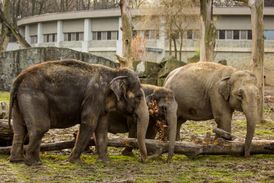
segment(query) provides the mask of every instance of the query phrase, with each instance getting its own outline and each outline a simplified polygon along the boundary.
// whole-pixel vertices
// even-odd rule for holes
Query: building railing
[[[62,41],[60,44],[61,47],[72,48],[82,48],[82,41]]]
[[[90,41],[89,42],[89,47],[92,48],[105,48],[103,47],[112,48],[116,48],[116,40],[92,40]]]
[[[216,44],[215,47],[216,51],[232,51],[239,52],[246,51],[250,52],[251,51],[251,47],[252,41],[250,40],[216,40]],[[183,41],[183,51],[195,51],[199,49],[200,45],[200,41],[198,40],[190,40],[186,39],[184,40]],[[268,52],[274,52],[274,40],[266,40],[264,41],[265,47],[265,51]],[[165,43],[166,49],[168,49],[169,43],[167,39]],[[181,42],[177,41],[177,50],[181,49],[180,48],[180,43]],[[172,42],[172,47],[174,50],[174,46]]]

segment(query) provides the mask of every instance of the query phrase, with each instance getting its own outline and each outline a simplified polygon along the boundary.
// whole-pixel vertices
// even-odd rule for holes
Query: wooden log
[[[13,133],[12,128],[11,130],[8,124],[7,120],[3,119],[0,119],[0,146],[4,146],[11,145],[12,143],[13,135]]]
[[[226,142],[223,144],[197,144],[190,142],[176,142],[175,147],[174,153],[179,154],[184,154],[190,157],[194,157],[200,155],[239,155],[243,154],[244,142],[236,141]],[[274,140],[253,140],[251,148],[251,154],[274,154]],[[130,147],[137,148],[138,146],[137,140],[132,138],[117,138],[115,139],[109,139],[108,146],[115,147]],[[153,150],[159,155],[168,152],[168,143],[156,140],[146,139],[146,144],[149,150]],[[71,141],[61,142],[56,143],[42,144],[41,147],[41,151],[49,151],[65,149],[69,149],[74,146],[75,140]],[[11,146],[6,147],[0,147],[0,154],[9,154]],[[94,141],[91,139],[88,145],[94,145]]]

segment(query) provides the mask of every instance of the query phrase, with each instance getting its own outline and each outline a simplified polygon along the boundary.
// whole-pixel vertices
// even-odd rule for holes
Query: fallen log
[[[12,144],[13,132],[10,128],[8,124],[7,120],[3,119],[0,119],[0,146],[5,146],[10,145]]]
[[[190,157],[195,157],[199,155],[239,155],[243,154],[244,146],[244,142],[236,141],[227,142],[220,144],[197,144],[190,142],[176,142],[175,147],[174,153],[178,154],[182,154],[186,155]],[[251,148],[251,154],[274,154],[274,140],[253,140]],[[109,139],[108,146],[115,147],[130,147],[137,148],[138,146],[137,140],[132,138],[117,138],[115,139]],[[146,139],[146,144],[148,149],[155,151],[157,155],[163,154],[168,152],[168,143],[156,140]],[[71,141],[61,142],[55,143],[41,144],[41,151],[49,151],[73,148],[75,141],[73,140]],[[11,146],[6,147],[0,147],[0,154],[9,154]],[[94,141],[91,139],[89,143],[90,146],[94,146]]]

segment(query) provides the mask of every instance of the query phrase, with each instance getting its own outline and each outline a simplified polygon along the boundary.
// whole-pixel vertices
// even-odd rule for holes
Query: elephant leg
[[[131,124],[129,127],[128,138],[136,138],[137,136],[137,124],[135,123],[136,124]],[[126,146],[122,152],[122,155],[127,156],[133,156],[133,148],[128,146],[127,147]]]
[[[40,146],[43,135],[49,130],[47,129],[42,129],[34,128],[36,129],[32,129],[30,133],[29,131],[29,143],[27,146],[26,150],[25,163],[30,166],[33,165],[38,165],[42,164],[40,158],[39,154],[40,152]]]
[[[98,160],[104,162],[108,160],[107,155],[107,145],[108,139],[107,135],[108,125],[108,119],[107,115],[105,115],[100,118],[98,125],[96,129],[96,146],[98,154]]]
[[[94,121],[93,123],[85,122],[81,121],[83,122],[80,125],[80,127],[79,132],[76,139],[75,145],[71,153],[69,158],[69,162],[73,163],[77,162],[81,162],[80,157],[81,153],[84,151],[88,144],[90,138],[92,134],[95,130],[97,122]]]
[[[228,132],[229,133],[231,133],[231,124],[233,111],[232,110],[228,104],[222,100],[216,100],[215,103],[212,104],[212,109],[214,118],[216,123],[217,123],[217,127]],[[217,135],[216,137],[218,137]]]
[[[177,121],[177,125],[176,136],[176,141],[179,141],[180,139],[180,129],[182,124],[186,122],[186,120],[181,119]]]
[[[39,157],[41,140],[44,134],[49,130],[50,126],[50,120],[48,114],[48,106],[47,101],[43,93],[38,92],[34,94],[21,94],[19,98],[18,99],[19,108],[21,109],[21,113],[24,114],[24,119],[28,132],[29,138],[29,142],[26,148],[25,160],[25,164],[30,165],[37,165],[41,164],[40,155]]]
[[[13,139],[11,152],[10,159],[9,157],[10,162],[19,162],[24,161],[23,149],[23,145],[26,134],[26,127],[24,126],[24,122],[22,117],[20,114],[16,105],[14,105],[13,110],[13,132],[14,130]]]

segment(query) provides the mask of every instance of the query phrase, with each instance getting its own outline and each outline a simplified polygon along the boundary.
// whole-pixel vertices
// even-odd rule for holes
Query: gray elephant
[[[145,93],[147,105],[150,106],[155,100],[157,105],[157,112],[150,112],[149,123],[146,135],[146,139],[154,139],[158,131],[157,126],[157,122],[160,121],[164,123],[167,123],[168,127],[169,148],[168,157],[168,161],[172,159],[173,154],[176,135],[177,119],[177,102],[176,102],[172,91],[168,89],[162,87],[158,87],[153,85],[142,84],[142,88]],[[109,118],[109,127],[108,131],[111,133],[128,133],[128,138],[136,138],[137,125],[134,117],[126,115],[122,113],[114,111],[110,113]],[[127,146],[122,153],[125,155],[131,154],[133,149]],[[149,108],[150,111],[154,109]]]
[[[70,163],[80,161],[81,152],[85,149],[92,133],[96,134],[98,144],[98,160],[106,161],[107,157],[107,118],[109,112],[116,110],[134,116],[137,120],[137,137],[142,159],[144,161],[148,155],[144,141],[149,119],[149,114],[145,99],[144,93],[141,87],[138,77],[134,72],[127,69],[113,69],[100,65],[93,65],[78,61],[70,60],[63,61],[54,61],[46,62],[29,67],[20,73],[14,82],[11,92],[11,99],[9,121],[11,117],[11,112],[13,109],[13,126],[14,134],[10,160],[12,162],[24,161],[28,165],[41,164],[39,156],[40,146],[41,140],[44,134],[51,128],[65,128],[70,127],[76,124],[80,124],[79,134],[77,136],[76,142],[69,159]],[[25,158],[23,155],[23,142],[27,132],[29,137],[29,142],[26,149]]]
[[[190,64],[176,69],[168,75],[164,83],[164,87],[171,89],[174,93],[178,106],[177,117],[178,115],[177,137],[175,138],[179,139],[179,133],[182,122],[183,123],[187,120],[198,120],[196,121],[204,120],[215,119],[218,127],[228,132],[231,132],[231,125],[232,115],[234,110],[242,111],[245,115],[247,119],[247,130],[245,142],[244,153],[245,156],[249,156],[252,139],[253,138],[256,124],[259,120],[258,109],[258,104],[259,100],[258,93],[258,89],[256,85],[257,81],[255,75],[248,71],[241,71],[229,66],[208,62],[200,62],[198,63]]]

